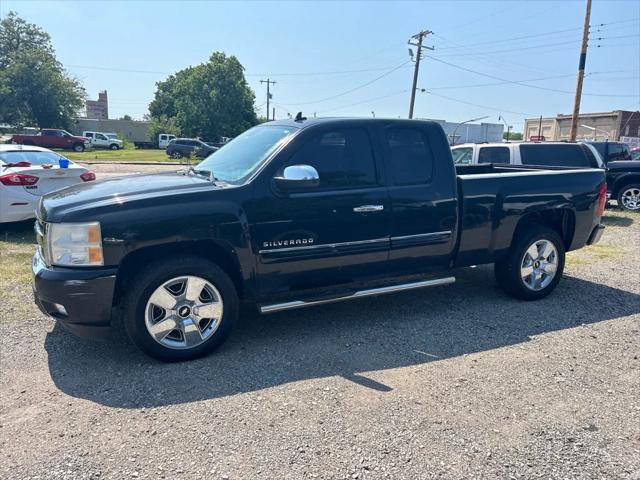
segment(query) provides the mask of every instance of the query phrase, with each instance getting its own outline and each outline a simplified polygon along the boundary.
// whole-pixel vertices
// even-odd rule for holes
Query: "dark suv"
[[[218,149],[217,147],[210,145],[198,139],[182,138],[178,138],[171,141],[167,147],[166,152],[169,157],[174,158],[190,157],[193,151],[198,158],[205,158]]]
[[[597,149],[605,163],[612,161],[624,161],[632,159],[630,149],[628,145],[620,142],[610,141],[593,141],[589,142],[584,142],[594,146]]]

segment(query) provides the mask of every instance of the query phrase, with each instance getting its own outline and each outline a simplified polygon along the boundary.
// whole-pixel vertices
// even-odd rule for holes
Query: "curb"
[[[90,165],[96,164],[107,165],[156,165],[179,166],[189,166],[183,163],[167,162],[145,162],[141,161],[137,162],[133,161],[115,161],[93,160],[76,160],[75,163],[84,163]]]

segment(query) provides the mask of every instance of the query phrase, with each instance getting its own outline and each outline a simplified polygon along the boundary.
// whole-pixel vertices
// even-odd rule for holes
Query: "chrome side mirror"
[[[293,165],[284,168],[281,176],[277,176],[273,179],[276,187],[280,190],[286,192],[300,190],[317,187],[319,186],[319,175],[317,171],[314,167],[307,165]]]

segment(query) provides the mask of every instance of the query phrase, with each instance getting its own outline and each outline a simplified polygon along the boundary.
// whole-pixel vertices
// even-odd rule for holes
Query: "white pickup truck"
[[[522,142],[520,143],[492,143],[466,144],[456,145],[451,148],[454,164],[459,165],[492,164],[527,165],[567,167],[582,167],[601,168],[603,164],[602,158],[594,147],[585,143],[551,142]]]
[[[88,131],[84,131],[82,136],[89,138],[92,148],[104,148],[113,150],[117,150],[123,148],[123,141],[117,138],[112,134],[103,133],[103,132]]]

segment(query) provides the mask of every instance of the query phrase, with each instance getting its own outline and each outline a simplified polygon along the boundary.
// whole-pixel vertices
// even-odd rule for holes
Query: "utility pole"
[[[430,50],[434,50],[434,47],[422,46],[424,37],[433,33],[432,31],[424,30],[412,36],[408,43],[410,45],[417,47],[417,53],[415,59],[415,64],[411,94],[408,119],[412,119],[413,117],[415,98],[420,62],[422,54],[422,47]],[[409,49],[410,55],[413,56],[411,48]],[[412,43],[413,40],[418,43]]]
[[[276,84],[276,81],[272,81],[268,78],[267,80],[260,80],[260,84],[265,83],[267,84],[267,94],[266,109],[266,113],[267,121],[269,121],[269,111],[271,95],[270,92],[270,85],[272,84]]]
[[[592,0],[586,0],[586,8],[584,21],[582,43],[579,61],[579,65],[576,89],[573,112],[570,133],[570,141],[576,141],[578,125],[578,121],[580,106],[585,68],[589,34],[589,29],[591,6]]]

